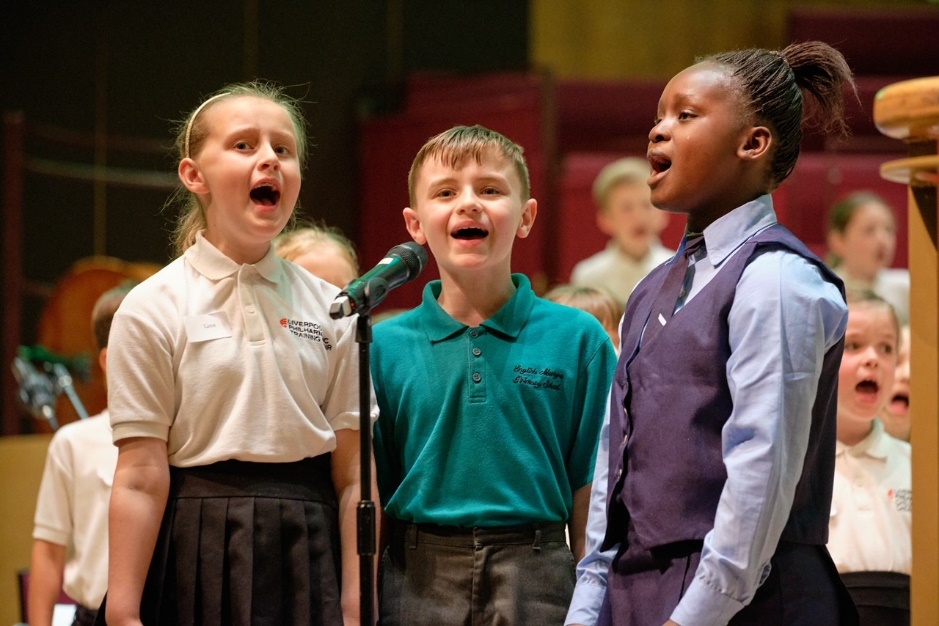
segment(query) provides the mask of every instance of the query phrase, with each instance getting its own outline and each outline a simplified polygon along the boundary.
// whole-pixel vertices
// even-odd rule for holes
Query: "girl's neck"
[[[219,229],[210,227],[203,231],[203,237],[217,249],[233,261],[239,264],[255,264],[266,256],[270,248],[270,241],[244,241],[231,237],[224,237],[219,234]]]
[[[740,176],[740,184],[727,193],[715,196],[711,201],[706,204],[697,206],[692,210],[687,211],[687,229],[692,231],[701,233],[714,222],[740,207],[769,193],[765,188],[765,184],[759,169],[751,172],[743,172]]]
[[[512,297],[516,291],[516,287],[509,274],[500,279],[494,280],[490,277],[472,276],[468,279],[464,276],[458,278],[441,271],[441,291],[437,301],[441,307],[456,320],[472,327],[478,326],[499,311]]]

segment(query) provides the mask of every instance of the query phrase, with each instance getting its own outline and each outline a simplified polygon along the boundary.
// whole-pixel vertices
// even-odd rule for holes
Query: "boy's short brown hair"
[[[505,158],[511,161],[519,177],[522,187],[521,192],[522,200],[527,201],[530,197],[530,181],[528,169],[523,154],[523,148],[499,133],[479,125],[472,126],[456,126],[429,139],[418,152],[413,162],[408,176],[409,196],[411,206],[416,205],[415,188],[422,165],[430,158],[437,158],[450,167],[457,168],[462,166],[470,156],[475,159],[477,163],[481,162],[483,152],[488,149],[495,149]]]
[[[138,281],[127,280],[103,293],[96,302],[92,312],[92,324],[97,350],[100,351],[108,346],[108,338],[113,318],[125,296],[137,285]]]
[[[638,157],[626,157],[607,164],[598,174],[594,181],[592,190],[595,202],[599,210],[605,210],[608,197],[611,190],[616,186],[622,183],[641,184],[646,184],[651,172],[651,167],[645,159]]]

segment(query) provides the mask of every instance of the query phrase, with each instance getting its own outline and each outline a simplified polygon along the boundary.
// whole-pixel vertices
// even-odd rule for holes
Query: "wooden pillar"
[[[912,624],[939,624],[939,348],[939,248],[937,244],[937,173],[939,162],[939,76],[899,82],[884,88],[877,94],[874,104],[874,122],[883,134],[904,141],[908,148],[908,157],[882,164],[881,175],[886,179],[909,185],[909,262],[911,282],[911,390],[913,493],[913,558],[911,582]]]
[[[18,387],[11,370],[11,365],[18,352],[21,330],[21,314],[23,295],[22,256],[23,224],[24,149],[25,123],[22,112],[6,112],[3,116],[3,136],[4,140],[2,210],[3,227],[2,272],[2,312],[0,316],[0,388],[2,392],[0,403],[0,436],[20,434],[21,411],[17,402]]]

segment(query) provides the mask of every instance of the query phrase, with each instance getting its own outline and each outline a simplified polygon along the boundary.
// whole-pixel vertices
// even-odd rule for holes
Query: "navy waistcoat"
[[[657,293],[670,266],[660,266],[641,282],[629,300],[623,328],[622,348],[611,394],[610,459],[607,511],[608,521],[604,547],[635,541],[647,549],[687,540],[702,540],[713,524],[726,473],[722,456],[722,430],[733,408],[725,367],[730,354],[728,317],[742,272],[755,256],[770,250],[787,249],[816,264],[825,279],[843,290],[842,281],[784,227],[776,224],[749,238],[702,290],[652,339],[638,350],[640,336]],[[824,546],[827,542],[835,454],[837,383],[843,347],[843,338],[825,354],[811,415],[787,415],[786,419],[811,419],[809,442],[791,511],[781,539]]]

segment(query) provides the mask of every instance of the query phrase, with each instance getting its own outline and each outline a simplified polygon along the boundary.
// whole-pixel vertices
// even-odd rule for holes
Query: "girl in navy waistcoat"
[[[652,203],[662,209],[687,215],[687,233],[675,257],[652,272],[631,295],[622,326],[622,350],[612,391],[608,484],[595,486],[594,498],[606,498],[606,529],[591,528],[600,550],[615,549],[599,614],[599,624],[835,624],[856,621],[856,614],[825,548],[834,464],[836,389],[847,316],[841,280],[776,220],[771,194],[792,172],[799,153],[804,95],[810,95],[817,121],[829,131],[844,132],[842,88],[854,84],[843,55],[824,43],[795,43],[780,52],[756,49],[722,53],[701,60],[672,78],[663,92],[649,139]]]

